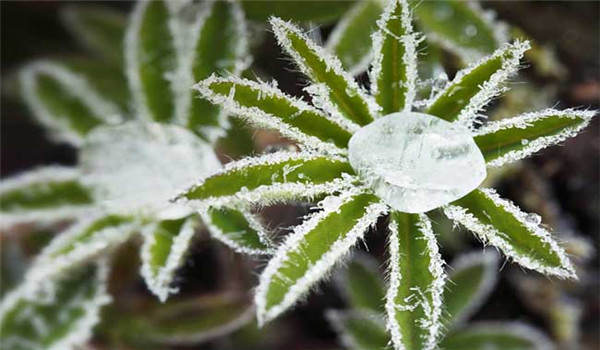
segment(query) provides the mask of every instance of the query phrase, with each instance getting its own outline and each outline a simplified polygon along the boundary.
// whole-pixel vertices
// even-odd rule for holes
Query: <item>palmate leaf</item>
[[[129,218],[115,215],[93,214],[86,218],[79,220],[57,236],[42,250],[25,276],[26,280],[33,281],[41,279],[47,279],[51,276],[56,276],[78,267],[97,257],[102,253],[125,242],[137,228],[136,224],[131,222]]]
[[[489,167],[497,167],[526,157],[542,149],[556,144],[576,135],[588,125],[592,117],[598,112],[568,109],[563,110],[546,109],[538,112],[528,113],[512,118],[505,119],[495,122],[491,122],[476,131],[475,141],[482,152]]]
[[[487,54],[491,54],[498,47],[507,40],[508,36],[506,25],[494,21],[494,12],[484,12],[476,2],[470,1],[420,1],[410,0],[414,5],[415,17],[421,29],[426,32],[429,39],[440,44],[445,48],[457,54],[464,59],[469,61]]]
[[[304,145],[331,153],[342,153],[341,149],[346,148],[351,135],[351,131],[357,130],[358,126],[341,118],[331,119],[320,111],[312,107],[303,101],[287,95],[275,87],[264,83],[260,83],[234,77],[222,78],[212,76],[194,86],[203,96],[210,101],[223,107],[226,111],[239,117],[251,124],[258,127],[276,130],[284,136],[299,142]]]
[[[178,197],[179,201],[198,207],[205,207],[212,206],[217,207],[243,205],[255,203],[264,205],[289,199],[312,198],[320,194],[333,193],[351,184],[353,171],[345,159],[309,153],[279,152],[253,158],[248,158],[235,162],[229,163],[221,170],[205,179],[200,183],[191,187]]]
[[[391,215],[389,242],[389,284],[386,299],[387,325],[395,348],[403,350],[430,349],[435,349],[441,332],[442,302],[445,278],[442,260],[438,250],[437,241],[431,229],[431,224],[428,218],[423,214],[407,214],[394,211]]]
[[[249,19],[257,21],[267,21],[272,16],[280,17],[286,20],[307,21],[323,24],[333,22],[344,15],[344,14],[354,3],[354,1],[340,0],[328,0],[312,1],[308,2],[304,0],[285,0],[281,1],[263,0],[257,0],[253,1],[242,1],[241,4]]]
[[[0,202],[1,226],[10,226],[21,223],[44,221],[54,221],[73,218],[91,209],[93,202],[91,192],[79,183],[79,171],[73,168],[67,168],[55,166],[50,166],[31,171],[4,181],[0,184]]]
[[[384,320],[377,315],[359,311],[350,311],[328,310],[326,315],[330,323],[339,335],[340,341],[346,349],[359,350],[377,350],[390,349],[391,340],[387,332]]]
[[[125,54],[126,70],[135,109],[139,117],[147,121],[168,122],[173,121],[175,110],[175,90],[177,66],[177,49],[175,42],[178,33],[172,32],[180,27],[176,18],[171,15],[173,3],[161,0],[143,0],[138,3],[134,9],[126,35],[125,42]]]
[[[319,46],[311,40],[297,27],[278,18],[272,17],[271,24],[275,35],[280,45],[293,59],[300,69],[314,84],[306,89],[312,94],[314,103],[332,115],[341,115],[360,125],[365,125],[372,121],[377,108],[367,95],[348,73],[343,70],[342,65],[339,59],[327,53],[325,49]]]
[[[506,256],[523,266],[547,275],[553,275],[564,278],[576,278],[575,271],[565,252],[553,238],[550,233],[540,226],[536,214],[533,218],[522,211],[510,201],[500,198],[493,189],[478,189],[444,208],[445,214],[451,219],[463,225],[474,233],[484,242],[500,248]]]
[[[255,298],[259,325],[266,323],[286,310],[294,304],[325,276],[330,269],[343,258],[363,235],[368,228],[376,222],[378,217],[386,212],[387,207],[379,202],[378,198],[371,194],[352,191],[343,194],[338,197],[327,197],[321,204],[323,210],[313,215],[295,228],[293,232],[278,249],[261,275]]]
[[[80,43],[96,54],[109,61],[118,65],[122,64],[123,40],[125,35],[126,23],[127,18],[120,12],[111,9],[107,7],[91,6],[70,5],[61,12],[61,16],[65,26]]]
[[[269,238],[258,218],[251,213],[245,210],[238,210],[230,208],[221,208],[219,209],[209,208],[200,212],[203,221],[212,237],[220,241],[228,246],[235,251],[244,254],[271,254],[271,243]]]
[[[382,107],[381,114],[385,115],[396,112],[411,110],[416,93],[417,67],[417,47],[418,43],[417,36],[412,31],[412,20],[407,0],[394,0],[388,2],[381,17],[377,22],[378,29],[373,35],[373,50],[374,54],[373,65],[370,74],[372,94],[377,102]]]
[[[98,94],[84,76],[80,75],[63,65],[49,61],[38,61],[28,65],[20,71],[19,82],[23,99],[37,120],[50,131],[50,136],[57,141],[67,142],[75,146],[80,146],[86,134],[95,127],[104,123],[116,123],[121,121],[119,108]]]
[[[450,334],[440,343],[440,348],[448,350],[502,350],[506,349],[515,350],[548,350],[554,348],[549,340],[541,333],[537,330],[527,325],[514,322],[479,322],[459,331]]]
[[[340,282],[340,288],[345,296],[349,304],[353,309],[366,310],[378,314],[383,314],[385,311],[384,307],[385,301],[385,286],[376,261],[368,255],[364,254],[357,254],[347,266]]]
[[[196,229],[196,220],[192,217],[173,220],[166,220],[155,223],[148,226],[143,230],[144,243],[141,249],[141,258],[142,264],[141,273],[148,287],[162,302],[166,301],[169,295],[178,291],[177,289],[171,287],[176,271],[183,262]]]
[[[183,89],[181,93],[188,98],[190,103],[189,111],[181,111],[186,114],[184,123],[207,140],[212,141],[222,135],[222,130],[227,126],[225,116],[218,107],[203,99],[193,98],[192,93],[189,88],[193,83],[207,78],[215,72],[226,73],[237,76],[245,69],[249,62],[247,37],[248,33],[243,12],[237,2],[231,1],[208,1],[199,13],[191,29],[191,42],[194,43],[190,52],[183,56],[182,69],[187,70],[192,78],[190,84],[179,84]],[[188,108],[185,103],[182,108]]]
[[[123,319],[119,320],[123,330],[118,336],[128,343],[148,348],[159,344],[165,345],[195,345],[215,339],[232,333],[251,323],[254,315],[254,307],[248,305],[248,302],[224,293],[214,296],[201,296],[197,298],[170,301],[145,312],[139,312]]]
[[[33,281],[22,285],[7,295],[0,306],[0,349],[12,350],[41,349],[51,349],[56,350],[71,349],[85,344],[91,336],[91,330],[99,322],[99,313],[102,306],[110,302],[110,298],[106,291],[106,283],[108,268],[106,261],[102,260],[91,265],[78,267],[69,274],[56,278]]]
[[[443,296],[445,310],[443,320],[448,327],[453,327],[463,322],[475,312],[483,303],[493,289],[497,281],[498,275],[498,258],[496,254],[491,252],[481,253],[478,252],[461,255],[451,266],[452,268],[448,274],[448,281]]]
[[[354,76],[366,70],[370,63],[372,57],[371,38],[371,33],[376,29],[376,21],[379,17],[383,9],[382,4],[379,0],[367,0],[357,2],[340,20],[328,38],[326,45],[326,49],[335,56],[339,58],[344,68]]]
[[[466,127],[471,127],[481,109],[495,97],[503,91],[503,84],[517,72],[520,60],[526,50],[530,47],[529,42],[516,41],[512,44],[507,44],[496,50],[494,54],[472,64],[457,73],[454,79],[442,90],[436,95],[426,108],[426,113],[437,116],[448,121],[461,121]]]

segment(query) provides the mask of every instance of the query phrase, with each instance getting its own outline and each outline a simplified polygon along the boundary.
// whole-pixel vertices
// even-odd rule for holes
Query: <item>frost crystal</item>
[[[175,219],[189,214],[188,210],[168,201],[180,190],[182,185],[194,183],[199,178],[220,169],[220,163],[209,145],[185,129],[172,125],[148,124],[132,122],[118,127],[96,129],[89,136],[81,152],[81,162],[84,175],[83,181],[94,189],[94,194],[98,201],[114,212],[158,216],[163,219]]]
[[[349,145],[349,160],[352,166],[379,197],[394,209],[409,213],[419,213],[428,211],[462,197],[478,186],[486,176],[485,160],[467,130],[436,117],[421,113],[403,112],[387,115],[364,127],[352,136]]]

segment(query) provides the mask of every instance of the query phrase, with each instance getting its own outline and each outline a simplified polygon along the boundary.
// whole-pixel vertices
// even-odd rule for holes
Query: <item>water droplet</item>
[[[473,25],[470,25],[465,28],[465,33],[468,37],[472,37],[476,36],[478,32],[477,27]]]
[[[525,220],[529,223],[536,225],[538,225],[540,224],[542,220],[540,216],[534,213],[528,213],[526,216]]]
[[[433,83],[433,87],[439,90],[443,89],[446,85],[448,83],[449,79],[446,73],[445,72],[441,72],[434,80]]]
[[[522,145],[528,145],[529,141],[528,139],[522,139],[521,142]]]

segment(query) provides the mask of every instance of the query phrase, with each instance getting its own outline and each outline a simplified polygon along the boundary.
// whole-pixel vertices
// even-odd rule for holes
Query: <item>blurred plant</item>
[[[41,224],[73,218],[74,223],[54,238],[35,259],[21,283],[3,299],[0,310],[2,349],[41,348],[66,349],[85,342],[98,320],[99,308],[110,300],[106,292],[107,256],[120,245],[141,233],[141,273],[149,289],[163,302],[178,289],[172,287],[175,272],[181,264],[196,232],[202,224],[212,235],[237,251],[248,254],[264,254],[270,251],[268,238],[257,217],[245,210],[234,208],[207,209],[198,216],[190,209],[169,201],[178,189],[221,166],[213,149],[218,139],[224,136],[229,124],[225,114],[204,100],[192,98],[191,84],[216,71],[239,75],[249,64],[244,13],[236,2],[210,1],[199,5],[167,1],[142,1],[136,5],[126,32],[121,16],[109,11],[75,7],[67,12],[66,18],[74,32],[101,60],[54,61],[42,60],[29,64],[22,69],[19,80],[25,102],[55,140],[69,143],[79,150],[79,165],[75,167],[46,167],[3,181],[0,187],[2,224],[6,229],[25,223]],[[251,319],[246,317],[232,324],[230,319],[220,319],[225,330]],[[235,314],[241,305],[229,305],[230,311]],[[124,49],[122,57],[117,51],[122,44]]]
[[[516,322],[481,321],[470,324],[464,324],[484,303],[494,288],[498,278],[498,259],[496,253],[468,253],[459,257],[448,272],[448,284],[443,294],[445,309],[443,323],[448,332],[440,341],[439,348],[451,350],[498,350],[502,349],[521,350],[543,350],[551,348],[550,341],[538,331],[527,325]],[[338,280],[338,285],[350,308],[346,310],[327,310],[327,316],[332,326],[338,333],[342,344],[349,349],[391,349],[391,340],[385,326],[385,308],[383,303],[385,292],[385,288],[382,276],[378,273],[377,262],[364,255],[357,255],[350,263],[345,274]]]
[[[486,175],[485,166],[494,168],[516,161],[576,134],[588,124],[595,111],[545,109],[477,127],[483,117],[479,114],[490,101],[506,90],[505,84],[516,72],[529,43],[517,40],[511,44],[504,44],[492,54],[469,65],[426,101],[416,101],[417,73],[417,46],[422,36],[413,32],[409,4],[405,1],[389,1],[377,24],[377,30],[373,35],[373,59],[370,74],[370,94],[363,90],[342,67],[341,61],[310,40],[299,28],[278,18],[271,18],[271,24],[277,40],[311,82],[305,89],[316,107],[284,94],[276,85],[230,77],[211,76],[194,86],[202,96],[255,126],[275,130],[300,144],[301,152],[281,152],[231,163],[180,195],[180,202],[203,210],[207,207],[267,205],[288,200],[317,199],[319,211],[307,217],[279,247],[261,275],[255,298],[259,325],[272,320],[297,302],[339,262],[380,216],[390,213],[388,287],[386,297],[387,328],[396,349],[434,349],[441,335],[444,281],[443,264],[427,212],[440,206],[449,218],[474,232],[484,243],[496,246],[508,257],[524,267],[561,278],[575,278],[575,272],[563,249],[541,225],[539,215],[526,213],[491,189],[476,189]],[[424,107],[421,113],[410,112],[415,105]]]

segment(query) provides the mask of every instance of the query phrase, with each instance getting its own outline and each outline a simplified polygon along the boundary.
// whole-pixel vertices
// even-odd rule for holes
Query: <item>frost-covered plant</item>
[[[105,67],[107,73],[126,76],[131,98],[127,110],[93,87],[101,85],[102,76],[96,76],[98,81],[66,63],[44,60],[29,64],[20,72],[20,83],[25,101],[39,121],[50,130],[54,139],[69,143],[79,149],[79,164],[75,167],[46,167],[3,181],[0,187],[2,199],[2,224],[6,229],[22,223],[49,223],[67,219],[75,221],[65,231],[58,234],[35,259],[20,285],[5,297],[0,307],[2,347],[7,349],[34,348],[70,348],[85,341],[98,319],[99,308],[110,299],[106,293],[107,254],[139,233],[144,241],[141,248],[142,274],[149,289],[162,301],[177,290],[171,286],[176,271],[182,262],[195,233],[202,224],[213,236],[242,253],[263,254],[269,252],[268,239],[257,217],[241,207],[206,208],[199,216],[194,210],[169,201],[185,184],[222,167],[212,147],[228,126],[226,114],[206,101],[192,97],[191,84],[218,71],[238,76],[248,65],[246,21],[238,3],[211,0],[198,6],[178,1],[141,1],[136,6],[125,34],[123,72],[117,67],[121,62]],[[110,42],[110,35],[120,30],[118,23],[93,17],[86,19],[72,12],[70,20],[87,29],[88,41]],[[117,50],[121,36],[112,45],[102,45],[108,50]]]
[[[443,295],[445,306],[443,323],[448,332],[441,340],[439,348],[453,350],[478,349],[505,349],[544,350],[552,348],[550,341],[542,334],[530,326],[517,322],[495,321],[480,321],[465,324],[465,321],[479,309],[493,290],[498,278],[498,256],[494,253],[468,253],[458,257],[447,273],[448,282]],[[341,342],[347,349],[389,349],[391,344],[390,336],[386,331],[384,318],[385,310],[383,302],[385,294],[384,280],[377,269],[377,262],[366,255],[357,255],[350,263],[344,274],[338,279],[340,289],[351,309],[345,310],[327,310],[327,318],[338,334]]]
[[[338,264],[379,217],[389,213],[389,261],[386,298],[387,327],[395,349],[434,349],[442,331],[443,294],[445,275],[435,236],[427,212],[440,207],[451,220],[474,232],[482,242],[497,247],[510,259],[526,268],[561,278],[575,278],[575,272],[563,249],[540,223],[539,216],[526,213],[491,189],[477,188],[486,176],[486,168],[498,167],[523,158],[574,135],[588,124],[595,111],[549,109],[481,125],[483,108],[506,89],[506,82],[517,73],[520,59],[529,46],[528,42],[518,41],[503,45],[491,55],[471,64],[460,72],[428,101],[415,101],[417,82],[417,45],[422,36],[412,30],[411,11],[407,2],[394,0],[387,3],[373,34],[373,58],[369,74],[371,91],[366,91],[343,69],[340,61],[312,41],[297,26],[276,17],[270,21],[279,43],[310,81],[305,90],[311,97],[313,106],[300,99],[286,95],[273,83],[258,82],[232,77],[211,76],[194,86],[202,96],[255,126],[276,130],[300,145],[301,152],[281,152],[234,162],[181,193],[179,202],[192,205],[201,210],[207,207],[264,205],[291,200],[318,199],[318,211],[307,217],[280,246],[262,273],[255,297],[259,323],[264,324],[281,314],[303,297]],[[412,111],[415,106],[425,106],[417,112]]]

